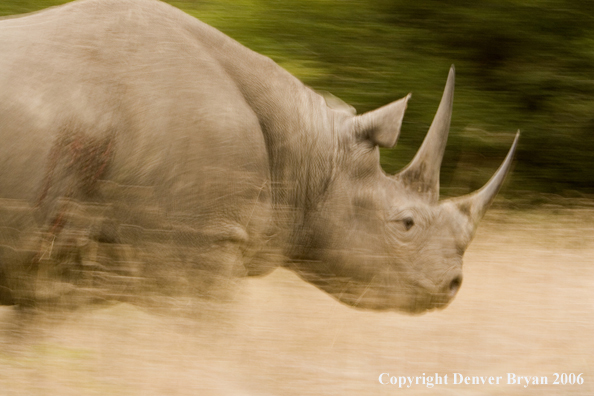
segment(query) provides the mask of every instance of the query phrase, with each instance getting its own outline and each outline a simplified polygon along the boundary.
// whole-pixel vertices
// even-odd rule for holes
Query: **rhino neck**
[[[291,258],[298,254],[309,234],[307,224],[310,217],[323,198],[332,179],[337,155],[332,113],[328,112],[324,99],[284,70],[267,59],[254,59],[256,65],[245,68],[241,66],[231,68],[246,100],[257,115],[266,144],[269,164],[272,202],[279,232],[278,236],[286,256]],[[257,72],[268,66],[268,72],[261,74]]]
[[[248,66],[244,63],[231,65],[230,71],[236,80],[246,100],[257,116],[266,144],[269,163],[273,202],[275,208],[282,217],[290,216],[286,224],[301,225],[323,196],[332,178],[336,154],[336,146],[332,114],[327,108],[323,98],[267,58],[259,56],[253,59],[254,65]]]
[[[248,84],[240,83],[244,96],[258,117],[266,144],[275,206],[281,208],[286,206],[300,215],[307,213],[318,201],[326,189],[332,173],[336,145],[333,133],[331,116],[327,111],[325,103],[321,97],[275,64],[269,63],[270,72],[262,76],[257,86],[252,85],[252,76],[247,76]]]

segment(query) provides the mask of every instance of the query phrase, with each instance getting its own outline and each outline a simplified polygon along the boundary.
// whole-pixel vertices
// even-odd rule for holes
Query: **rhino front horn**
[[[420,148],[410,164],[401,171],[395,177],[403,182],[407,187],[425,197],[431,202],[437,202],[439,198],[439,188],[440,168],[446,145],[448,136],[453,104],[454,89],[455,81],[455,69],[453,64],[450,69],[447,81],[441,101],[433,121],[425,138]]]
[[[510,169],[521,131],[517,131],[514,141],[504,161],[497,171],[486,184],[480,189],[468,195],[451,199],[450,201],[464,214],[468,216],[471,224],[475,228],[487,210],[501,187],[506,176]]]

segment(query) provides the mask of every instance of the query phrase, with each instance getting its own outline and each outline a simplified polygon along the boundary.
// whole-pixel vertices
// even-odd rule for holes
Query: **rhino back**
[[[194,212],[223,197],[246,197],[260,193],[269,175],[265,144],[257,118],[234,82],[200,41],[185,32],[183,24],[200,22],[167,5],[152,1],[102,1],[88,0],[24,17],[0,22],[0,45],[5,55],[0,61],[0,99],[1,139],[12,143],[0,149],[1,168],[11,170],[0,175],[0,190],[5,197],[34,200],[42,184],[50,153],[59,136],[75,132],[96,140],[113,135],[115,148],[107,179],[123,184],[156,186],[159,196],[170,211]]]

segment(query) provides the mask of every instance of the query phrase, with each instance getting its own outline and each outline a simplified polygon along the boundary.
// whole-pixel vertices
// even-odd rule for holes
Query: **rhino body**
[[[392,147],[396,141],[409,96],[372,112],[358,116],[342,106],[335,106],[268,59],[248,49],[213,28],[167,4],[151,0],[82,0],[30,15],[0,20],[0,246],[0,296],[5,304],[25,304],[70,293],[72,289],[119,283],[121,295],[137,287],[137,279],[150,280],[158,289],[160,280],[169,280],[190,291],[215,278],[226,279],[266,274],[283,265],[344,303],[357,307],[418,312],[446,306],[461,285],[462,256],[479,220],[496,193],[508,169],[512,154],[485,188],[470,196],[438,203],[439,170],[449,123],[454,80],[453,68],[435,121],[416,159],[399,175],[387,176],[379,166],[379,147]]]

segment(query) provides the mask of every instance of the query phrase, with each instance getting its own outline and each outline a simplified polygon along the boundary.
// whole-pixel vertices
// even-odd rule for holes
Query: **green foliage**
[[[392,173],[409,161],[420,144],[437,107],[450,64],[457,64],[457,89],[450,139],[442,170],[444,194],[458,194],[480,187],[500,163],[518,127],[522,132],[517,164],[506,192],[539,191],[559,194],[594,193],[593,153],[594,149],[594,4],[564,0],[449,0],[292,0],[179,0],[171,4],[216,27],[250,48],[268,56],[309,85],[335,94],[364,112],[413,92],[398,148],[383,152],[384,169]],[[65,2],[60,0],[4,0],[0,5],[0,15],[26,12]]]
[[[45,8],[53,6],[62,4],[68,2],[68,0],[2,0],[0,3],[0,16],[3,16],[21,14],[36,11]]]

